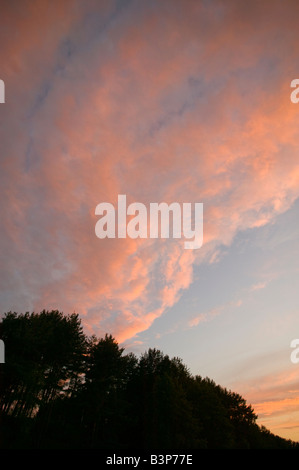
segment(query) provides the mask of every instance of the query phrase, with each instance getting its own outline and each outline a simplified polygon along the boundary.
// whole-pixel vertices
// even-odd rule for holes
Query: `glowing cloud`
[[[2,259],[0,273],[2,290],[1,311],[58,308],[66,312],[75,310],[81,314],[86,328],[99,334],[110,330],[118,339],[125,340],[148,328],[164,311],[174,305],[193,281],[193,265],[205,259],[216,259],[219,245],[229,245],[238,231],[267,224],[288,208],[299,195],[298,132],[298,110],[290,100],[289,85],[293,62],[296,58],[297,4],[282,15],[281,2],[271,2],[271,16],[262,2],[250,2],[250,9],[240,2],[189,2],[187,9],[185,2],[133,2],[122,7],[118,2],[70,1],[58,6],[45,0],[40,2],[24,2],[15,9],[7,4],[3,9],[7,26],[18,32],[8,40],[6,27],[0,32],[7,97],[1,111],[4,123],[0,131],[2,147],[1,176]],[[116,203],[118,194],[127,194],[130,202],[204,202],[204,244],[200,253],[187,253],[179,240],[98,240],[94,232],[96,220],[94,209],[100,200]],[[282,37],[276,34],[283,26],[288,33]]]

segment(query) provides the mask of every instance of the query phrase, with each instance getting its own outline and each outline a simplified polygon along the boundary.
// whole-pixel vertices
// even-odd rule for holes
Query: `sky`
[[[299,363],[292,363],[290,342],[299,337],[299,142],[298,137],[299,105],[291,100],[291,80],[299,78],[298,31],[299,3],[295,0],[269,0],[242,2],[235,0],[67,0],[58,3],[48,0],[1,0],[0,78],[5,84],[5,103],[0,103],[0,246],[0,316],[9,311],[24,312],[58,309],[66,314],[78,312],[87,335],[112,334],[125,350],[140,355],[149,348],[157,348],[172,357],[180,357],[194,375],[208,377],[224,387],[242,395],[258,414],[258,423],[279,436],[299,441]],[[118,195],[126,195],[127,203],[182,203],[203,203],[203,243],[199,249],[185,249],[184,238],[97,238],[95,206],[105,201],[117,208]]]

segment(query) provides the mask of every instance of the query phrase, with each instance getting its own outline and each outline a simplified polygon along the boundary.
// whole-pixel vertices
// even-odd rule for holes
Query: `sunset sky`
[[[126,349],[138,355],[154,347],[171,356],[180,356],[192,373],[211,378],[217,383],[242,395],[259,416],[258,422],[280,436],[299,441],[299,365],[291,362],[291,341],[299,336],[299,105],[291,101],[291,81],[299,76],[299,2],[290,0],[220,0],[2,0],[0,8],[0,78],[5,82],[5,103],[0,105],[0,215],[1,219],[0,284],[0,313],[58,309],[66,314],[78,312],[87,335],[111,333]],[[184,239],[118,239],[99,239],[94,232],[98,217],[94,210],[101,201],[117,205],[118,195],[126,195],[128,203],[141,202],[147,207],[153,202],[203,203],[203,245],[199,250],[184,249]]]

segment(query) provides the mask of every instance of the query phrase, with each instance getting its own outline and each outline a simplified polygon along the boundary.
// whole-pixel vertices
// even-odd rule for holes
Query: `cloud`
[[[210,321],[211,320],[216,316],[217,316],[230,309],[239,307],[243,304],[241,299],[238,299],[240,300],[227,302],[227,303],[217,307],[213,308],[207,312],[205,312],[201,313],[188,321],[188,325],[189,327],[193,327],[197,326],[202,322]]]
[[[259,282],[259,283],[252,285],[250,289],[251,291],[255,291],[258,290],[263,289],[267,286],[267,282]]]
[[[216,260],[220,246],[228,246],[239,231],[264,225],[289,208],[299,195],[298,140],[298,108],[291,103],[289,86],[296,61],[296,3],[290,2],[286,9],[278,2],[271,3],[271,14],[258,2],[252,2],[249,9],[238,2],[221,3],[192,2],[185,9],[185,2],[131,2],[122,7],[112,2],[66,2],[54,8],[49,1],[37,3],[26,2],[17,9],[5,6],[8,27],[20,33],[13,37],[6,28],[1,38],[4,55],[7,102],[2,109],[4,124],[0,133],[4,156],[1,163],[2,260],[0,274],[2,290],[1,311],[58,308],[66,312],[75,310],[81,313],[86,329],[102,334],[109,330],[123,342],[146,329],[179,299],[181,294],[193,282],[193,265],[205,259]],[[116,203],[118,194],[126,194],[131,202],[204,202],[204,247],[190,253],[179,240],[98,240],[95,235],[95,207],[100,202]]]
[[[297,411],[299,402],[299,395],[292,398],[286,398],[279,400],[267,401],[260,403],[254,403],[254,409],[258,416],[262,419],[266,417],[275,415],[286,414],[286,412],[290,413],[292,411]]]
[[[234,380],[228,384],[228,388],[236,391],[246,397],[246,401],[251,404],[255,412],[258,416],[258,423],[265,426],[273,432],[278,434],[287,438],[297,439],[296,430],[298,427],[298,402],[299,398],[298,387],[298,372],[297,367],[290,363],[286,364],[286,351],[274,350],[270,353],[260,353],[256,355],[249,356],[247,361],[243,359],[239,370],[234,370],[232,376]],[[288,351],[287,353],[287,360],[289,358]]]

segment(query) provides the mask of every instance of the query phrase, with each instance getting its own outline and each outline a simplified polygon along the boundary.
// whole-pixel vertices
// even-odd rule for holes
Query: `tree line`
[[[108,450],[143,449],[233,449],[278,448],[282,449],[299,448],[299,444],[279,437],[257,424],[257,416],[242,396],[218,385],[211,379],[192,375],[179,357],[172,358],[157,349],[149,349],[139,357],[124,350],[111,335],[106,334],[104,338],[90,337],[85,334],[78,314],[64,315],[61,311],[43,311],[39,313],[6,313],[0,321],[0,338],[5,342],[5,364],[0,364],[0,408],[1,412],[0,431],[0,449],[99,449]]]

